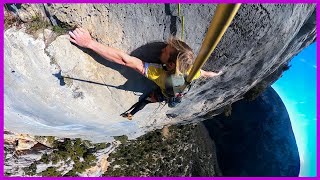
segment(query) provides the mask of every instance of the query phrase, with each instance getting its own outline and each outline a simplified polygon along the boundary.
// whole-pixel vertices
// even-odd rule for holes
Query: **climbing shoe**
[[[119,116],[121,116],[128,119],[128,120],[132,120],[133,116],[129,113],[123,113]]]

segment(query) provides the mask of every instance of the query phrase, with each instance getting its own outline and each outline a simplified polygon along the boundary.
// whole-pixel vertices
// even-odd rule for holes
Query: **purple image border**
[[[6,3],[13,3],[11,2],[20,3],[48,3],[46,2],[55,3],[160,3],[210,3],[240,3],[238,2],[245,3],[316,3],[316,0],[241,0],[243,1],[235,0],[73,0],[75,1],[67,0],[3,0],[5,4]]]
[[[316,3],[316,0],[256,0],[244,0],[240,1],[232,0],[171,0],[104,0],[106,1],[100,0],[73,0],[75,1],[67,0],[47,0],[49,1],[41,0],[4,0],[4,2],[0,2],[1,3],[0,12],[1,10],[0,21],[4,22],[4,3],[52,3],[240,3],[238,2],[245,3]],[[53,179],[51,180],[66,178],[66,177],[5,177],[4,174],[4,109],[4,24],[5,23],[0,23],[0,28],[3,32],[0,34],[1,46],[0,44],[1,54],[1,73],[0,77],[1,83],[1,88],[0,92],[1,96],[1,130],[2,138],[0,138],[1,149],[0,154],[1,159],[0,178],[3,179],[41,179]],[[317,120],[317,151],[316,155],[317,161],[317,177],[320,172],[320,168],[318,165],[320,158],[318,155],[318,150],[320,149],[319,140],[320,132],[318,131],[320,127],[320,123],[318,122],[319,110],[318,112],[319,103],[318,95],[317,97],[317,112],[316,116]],[[248,177],[217,177],[215,178],[230,179],[230,180],[237,179],[253,179]],[[301,178],[316,179],[316,177],[281,177],[282,180],[287,179],[296,179]],[[320,13],[319,2],[316,9],[316,16],[317,22],[320,21]],[[319,43],[317,43],[317,66],[320,61],[318,56],[320,47]],[[140,177],[120,177],[121,179],[130,180],[137,179]],[[119,179],[119,177],[90,177],[90,179],[93,178]],[[185,179],[188,177],[167,177],[164,179]],[[192,179],[210,179],[213,177],[197,177]],[[320,32],[318,31],[319,27],[319,23],[316,24],[317,29],[316,36],[319,37]],[[279,177],[260,177],[257,179],[266,179],[277,178]],[[153,180],[158,179],[161,177],[147,177],[148,180]],[[317,81],[317,96],[319,93],[320,95],[320,91],[318,87],[318,83]],[[79,179],[82,177],[68,177],[74,179]],[[317,79],[319,79],[320,74],[317,70]]]

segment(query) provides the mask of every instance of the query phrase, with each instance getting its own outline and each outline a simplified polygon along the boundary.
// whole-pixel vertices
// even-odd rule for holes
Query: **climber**
[[[158,88],[145,98],[141,100],[134,105],[127,111],[120,115],[131,120],[133,115],[148,103],[157,102],[169,101],[169,106],[174,107],[176,102],[171,99],[177,99],[177,103],[181,101],[181,94],[177,94],[173,91],[174,97],[168,95],[167,89],[167,80],[170,75],[177,74],[187,75],[190,71],[194,60],[194,55],[191,48],[184,42],[171,37],[167,43],[166,47],[161,50],[160,60],[163,65],[157,64],[147,63],[120,50],[106,46],[92,39],[88,30],[79,27],[74,30],[69,32],[69,40],[79,46],[91,49],[107,60],[132,68],[157,84]],[[223,72],[221,71],[217,73],[208,71],[200,70],[196,75],[193,80],[202,77],[214,77],[219,75]]]

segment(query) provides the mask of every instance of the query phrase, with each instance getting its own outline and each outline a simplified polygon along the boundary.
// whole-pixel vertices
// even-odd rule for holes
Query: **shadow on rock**
[[[161,51],[166,45],[166,43],[162,42],[154,41],[156,42],[151,42],[144,45],[140,47],[133,51],[132,52],[130,55],[138,58],[145,62],[152,63],[156,63],[160,64],[161,63],[159,58],[161,53]]]
[[[92,83],[97,85],[101,85],[119,89],[129,91],[137,92],[141,93],[140,99],[144,97],[153,90],[156,86],[153,82],[134,70],[125,66],[114,63],[107,60],[91,50],[84,48],[75,45],[80,49],[89,55],[95,60],[102,65],[109,67],[121,73],[127,80],[123,85],[117,86],[96,82],[84,79],[79,79],[72,77],[65,77],[61,75],[59,79],[63,78],[67,78],[83,82]],[[150,42],[134,50],[130,55],[138,58],[145,62],[152,63],[161,63],[159,58],[162,50],[166,45],[164,42]]]

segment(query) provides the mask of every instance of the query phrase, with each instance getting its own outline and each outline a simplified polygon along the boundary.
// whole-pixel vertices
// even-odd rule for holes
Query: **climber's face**
[[[166,64],[167,68],[169,71],[175,69],[175,63],[173,62],[169,62],[170,54],[174,53],[175,49],[169,45],[166,46],[166,47],[162,49],[161,53],[160,58],[161,63]]]

